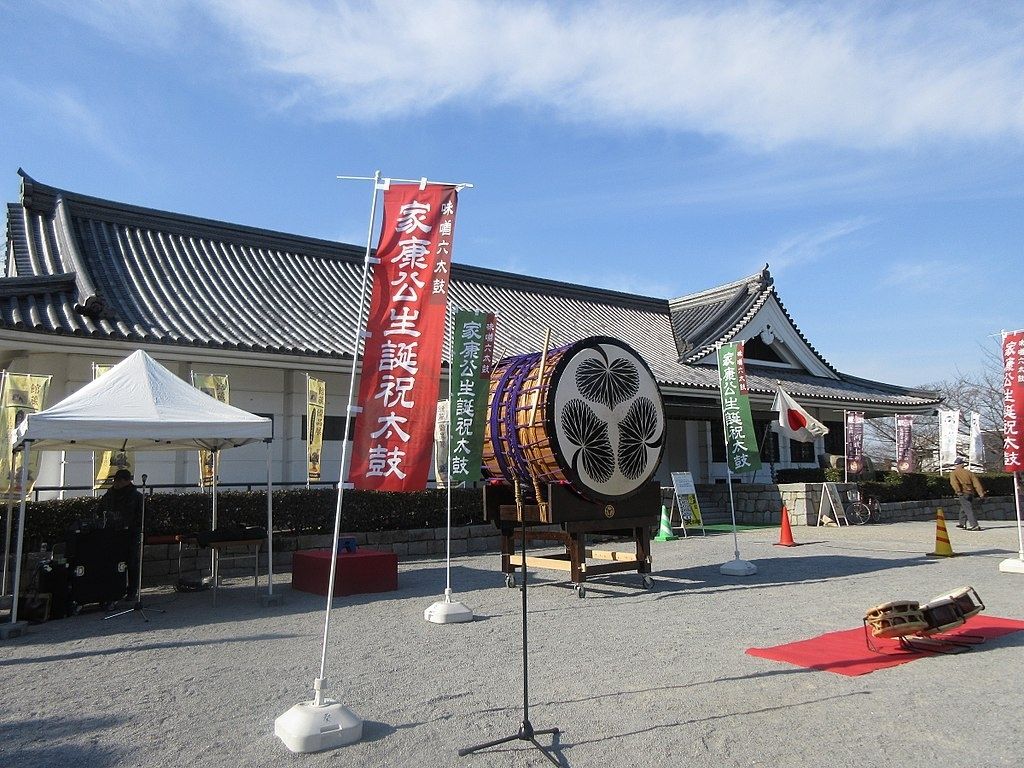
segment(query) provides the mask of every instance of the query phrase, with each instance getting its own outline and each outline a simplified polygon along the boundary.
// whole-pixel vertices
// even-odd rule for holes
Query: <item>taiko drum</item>
[[[591,337],[549,351],[542,364],[541,352],[503,359],[491,372],[488,413],[483,460],[489,475],[527,484],[567,483],[583,498],[605,501],[630,497],[654,477],[664,451],[666,426],[663,402],[655,378],[642,358],[627,344],[611,337]]]

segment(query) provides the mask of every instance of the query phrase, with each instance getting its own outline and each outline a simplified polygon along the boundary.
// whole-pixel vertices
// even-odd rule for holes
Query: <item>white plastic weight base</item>
[[[757,573],[757,567],[751,562],[737,558],[720,567],[720,572],[725,575],[740,576],[749,576]]]
[[[290,751],[300,753],[318,752],[343,746],[359,741],[362,737],[363,721],[346,707],[332,699],[324,699],[322,704],[318,706],[311,701],[298,703],[275,720],[274,732]]]
[[[462,602],[442,600],[434,603],[424,611],[424,619],[429,622],[441,624],[467,622],[473,620],[474,616],[473,611]]]
[[[25,634],[27,630],[27,621],[19,621],[14,623],[8,622],[0,624],[0,640],[14,639]]]
[[[1013,573],[1017,573],[1024,574],[1024,560],[1017,558],[1011,558],[1001,561],[999,568],[1000,572]]]

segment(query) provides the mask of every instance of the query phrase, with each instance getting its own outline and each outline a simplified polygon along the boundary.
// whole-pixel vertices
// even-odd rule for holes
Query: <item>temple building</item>
[[[327,381],[327,413],[323,459],[324,479],[338,480],[349,378],[359,366],[354,343],[365,253],[362,247],[133,206],[47,186],[21,172],[21,200],[8,205],[5,273],[0,280],[0,366],[11,372],[52,375],[48,404],[55,403],[93,379],[93,363],[113,364],[141,348],[186,380],[191,372],[228,374],[231,405],[274,419],[276,483],[306,481],[306,374]],[[744,340],[751,401],[763,459],[775,467],[816,466],[827,454],[843,454],[843,410],[864,411],[867,417],[935,413],[938,394],[872,381],[838,371],[805,337],[781,301],[768,268],[723,285],[676,298],[645,297],[453,263],[449,298],[457,307],[495,312],[498,317],[497,356],[539,351],[548,327],[554,347],[599,334],[623,339],[643,356],[657,379],[666,407],[668,442],[658,478],[666,485],[671,471],[691,471],[698,483],[725,481],[726,469],[716,362],[717,345]],[[832,431],[814,444],[791,442],[766,429],[776,415],[769,409],[779,385]],[[46,454],[37,486],[89,487],[93,468],[91,453]],[[196,485],[199,473],[196,455],[151,453],[136,457],[153,484]],[[257,445],[227,452],[222,456],[221,482],[258,484],[265,473],[265,450]],[[768,469],[743,481],[768,482]]]

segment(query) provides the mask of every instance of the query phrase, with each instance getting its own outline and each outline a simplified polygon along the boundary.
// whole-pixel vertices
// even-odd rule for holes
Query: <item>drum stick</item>
[[[536,414],[538,408],[540,392],[542,386],[551,334],[551,328],[547,327],[545,331],[545,337],[541,355],[540,364],[538,369],[536,386],[534,391],[533,400],[528,423],[531,427],[535,424]]]

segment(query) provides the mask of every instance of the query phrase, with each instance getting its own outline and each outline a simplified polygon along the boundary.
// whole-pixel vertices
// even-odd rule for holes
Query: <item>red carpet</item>
[[[934,654],[926,652],[901,650],[896,639],[872,638],[873,642],[882,653],[874,653],[866,647],[864,629],[860,628],[828,633],[810,639],[767,648],[750,648],[745,652],[751,655],[789,663],[797,666],[849,676],[858,676]],[[963,626],[948,634],[953,637],[959,634],[973,634],[989,639],[1024,630],[1024,621],[991,616],[978,615],[968,620]]]

